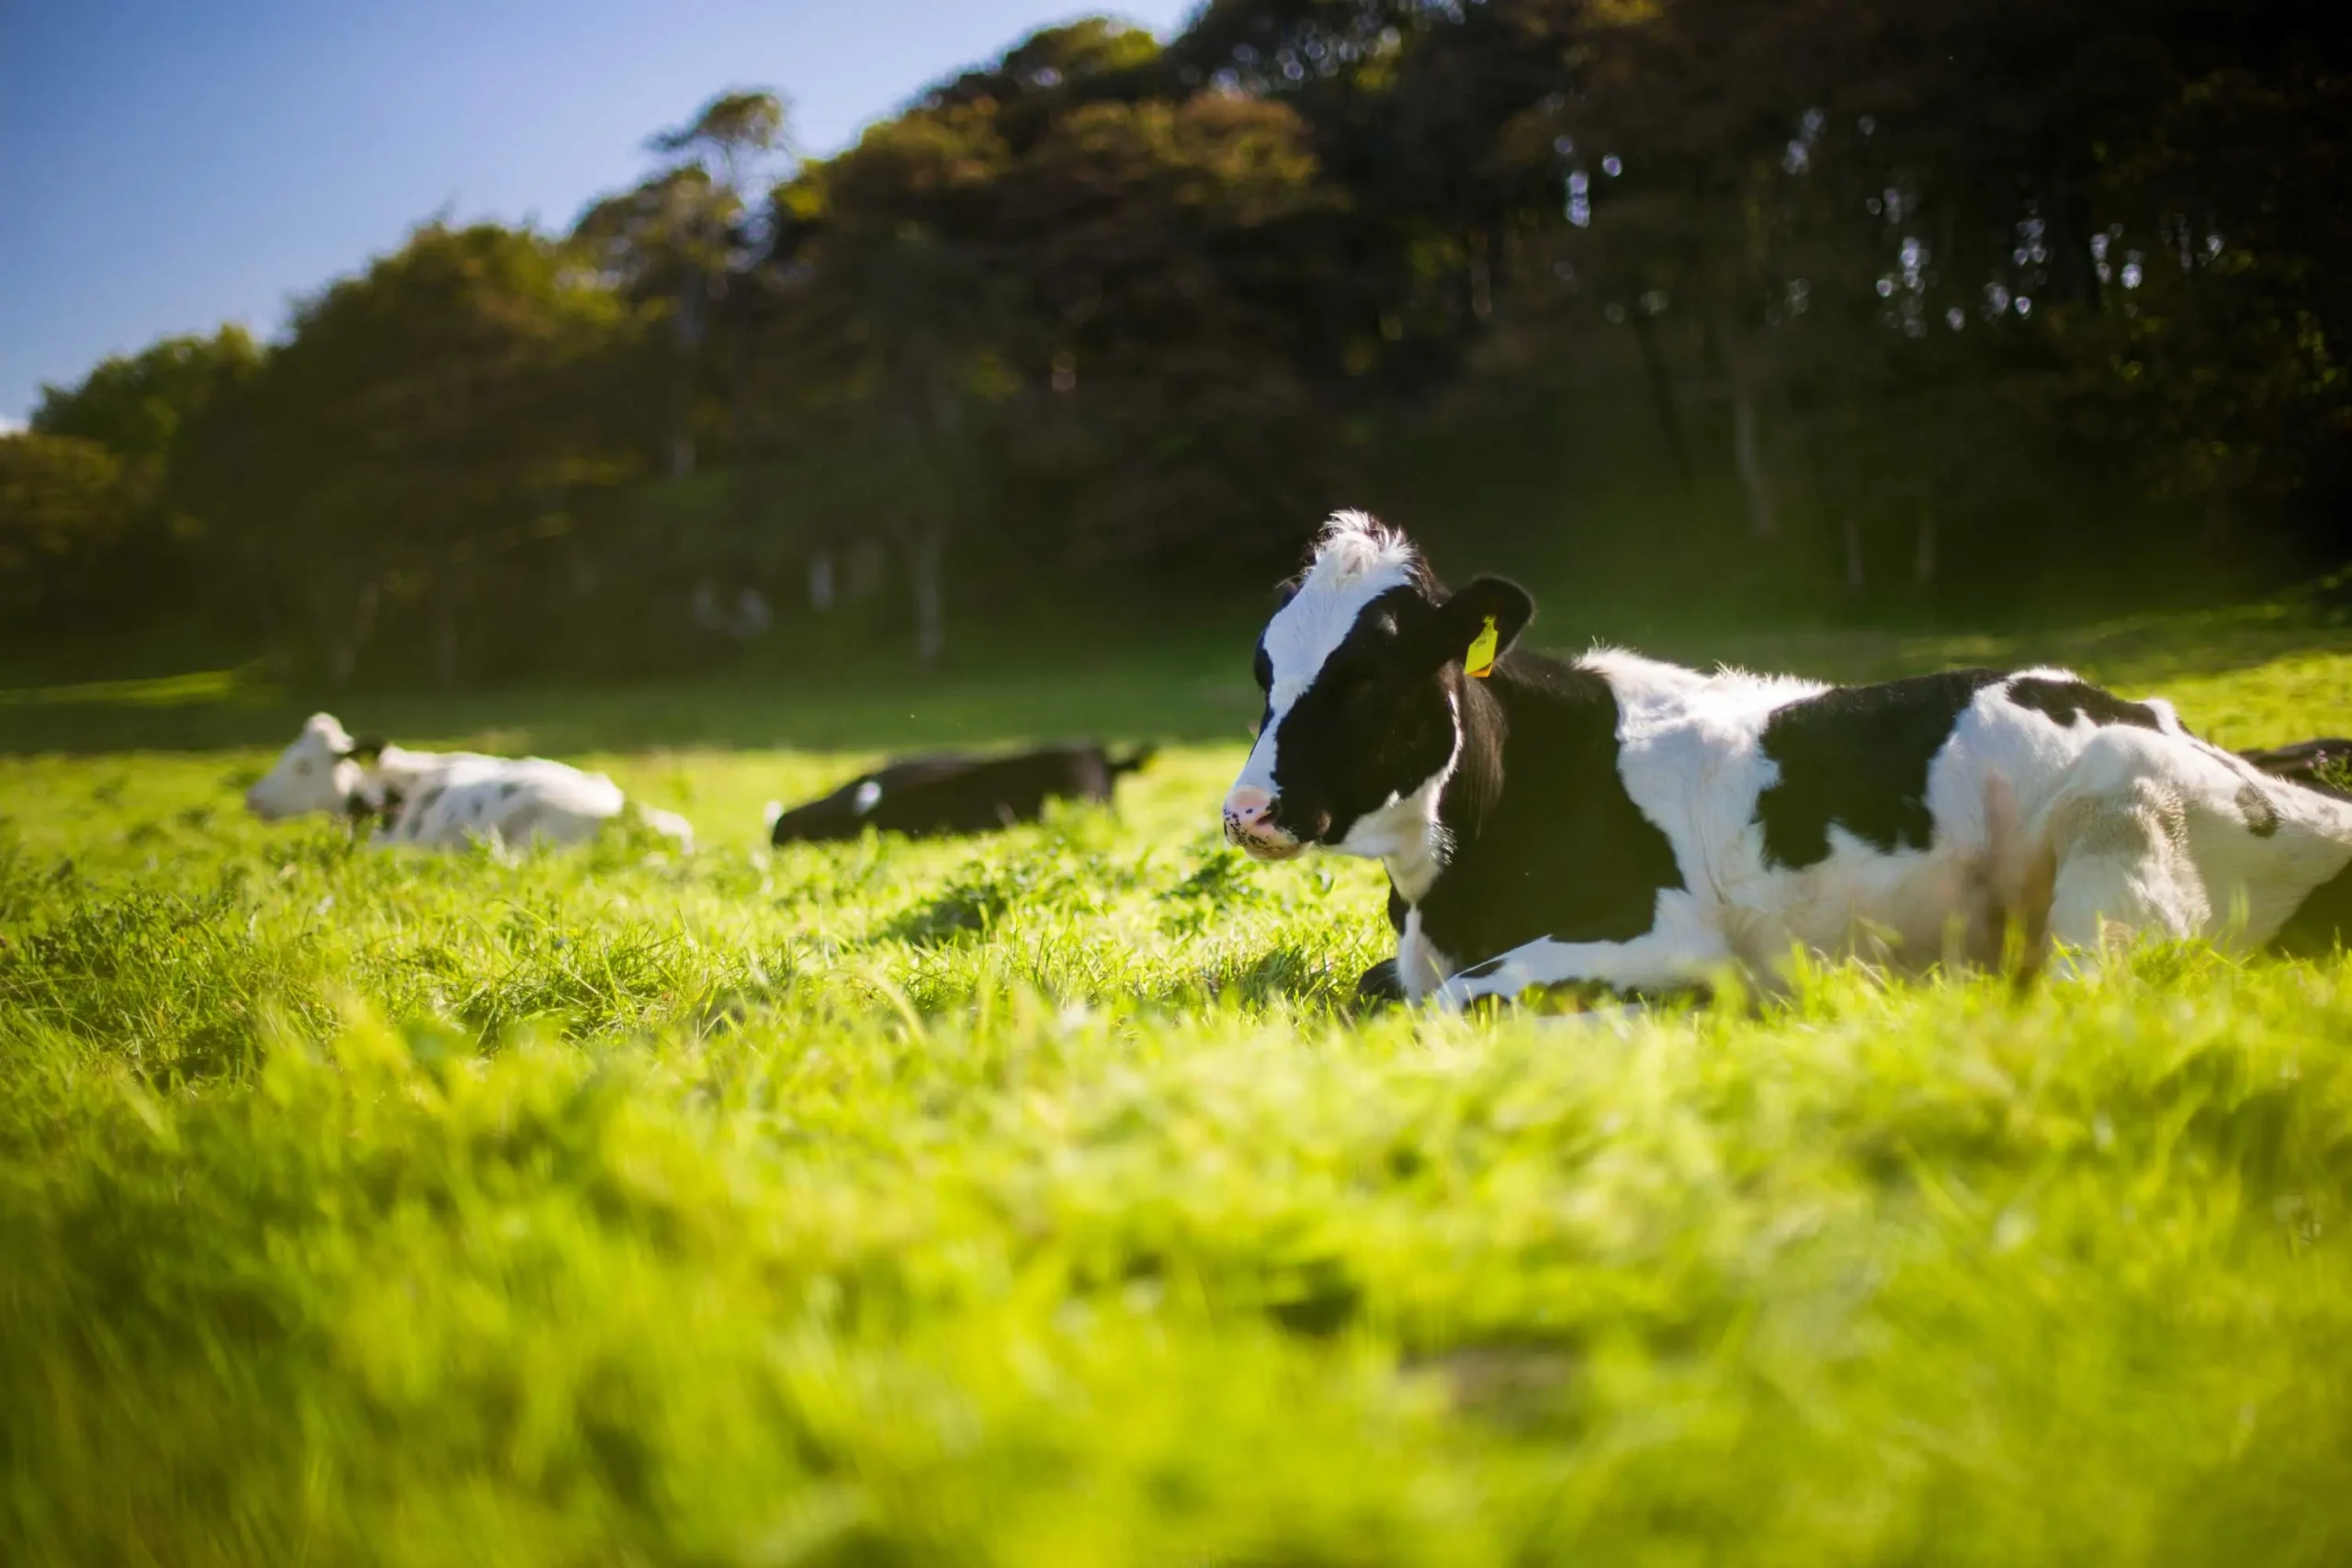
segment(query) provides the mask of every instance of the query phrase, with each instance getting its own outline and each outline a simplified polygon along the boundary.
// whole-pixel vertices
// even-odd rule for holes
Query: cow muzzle
[[[1271,862],[1289,859],[1300,853],[1304,846],[1297,835],[1277,821],[1276,797],[1267,790],[1252,786],[1238,786],[1228,795],[1223,809],[1224,832],[1227,842],[1238,848],[1253,859]]]

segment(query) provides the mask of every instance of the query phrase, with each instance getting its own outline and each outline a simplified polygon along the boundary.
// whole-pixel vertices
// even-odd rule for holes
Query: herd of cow
[[[1251,750],[1222,808],[1225,837],[1256,860],[1284,860],[1314,846],[1384,863],[1397,953],[1363,976],[1362,993],[1454,1008],[1536,987],[1583,987],[1626,997],[1702,988],[1729,968],[1770,980],[1798,950],[1917,971],[1939,963],[2080,964],[2133,936],[2204,937],[2234,951],[2330,952],[2352,919],[2352,799],[2323,776],[2352,742],[2326,739],[2239,754],[2196,738],[2162,700],[2123,701],[2058,669],[1962,670],[1858,687],[1674,666],[1604,647],[1570,660],[1517,648],[1534,604],[1516,583],[1483,576],[1448,592],[1405,535],[1357,513],[1327,523],[1261,635],[1253,663],[1265,703]],[[686,845],[693,829],[679,817],[628,802],[609,778],[544,760],[421,752],[353,736],[321,713],[246,795],[263,818],[325,811],[372,823],[376,843],[447,849],[473,840],[578,842],[627,811]],[[1036,818],[1050,798],[1101,802],[1150,754],[1073,744],[1002,756],[933,756],[897,761],[793,810],[771,809],[773,843],[854,838],[869,829],[916,835],[978,833]]]
[[[372,738],[354,739],[334,715],[315,714],[244,800],[249,812],[266,820],[325,812],[372,825],[377,845],[452,850],[481,839],[521,847],[536,840],[571,845],[594,836],[605,823],[630,812],[658,833],[691,849],[693,826],[678,815],[629,802],[609,777],[540,758],[514,759],[412,750]],[[1101,745],[1064,745],[1005,756],[935,756],[901,761],[853,780],[831,795],[789,811],[772,806],[768,831],[773,844],[854,839],[868,829],[922,836],[978,833],[1039,818],[1049,798],[1108,802],[1118,776],[1139,769],[1152,753],[1148,747],[1114,761]]]

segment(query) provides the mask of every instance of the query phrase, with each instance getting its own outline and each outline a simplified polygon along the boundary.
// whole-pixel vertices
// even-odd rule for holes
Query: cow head
[[[1508,648],[1532,617],[1533,604],[1522,588],[1500,579],[1481,577],[1449,595],[1405,536],[1360,513],[1340,513],[1319,533],[1308,565],[1261,634],[1255,658],[1255,677],[1267,696],[1256,743],[1224,807],[1225,836],[1256,859],[1283,860],[1316,843],[1356,854],[1389,855],[1389,819],[1404,803],[1419,800],[1424,822],[1461,750],[1465,657],[1491,616],[1498,652]]]
[[[244,802],[249,812],[266,821],[312,813],[345,811],[368,795],[366,769],[381,753],[383,742],[370,739],[354,740],[332,714],[314,714],[268,773],[247,791]]]

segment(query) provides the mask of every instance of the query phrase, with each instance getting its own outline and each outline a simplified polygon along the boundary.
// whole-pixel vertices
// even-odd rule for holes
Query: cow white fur
[[[333,715],[314,714],[267,773],[246,792],[245,807],[265,821],[322,812],[378,819],[373,844],[450,850],[478,840],[520,847],[537,840],[566,845],[584,841],[630,806],[610,778],[542,758],[503,759],[474,753],[435,753],[355,740]],[[693,828],[680,816],[641,807],[634,808],[652,829],[690,848]]]

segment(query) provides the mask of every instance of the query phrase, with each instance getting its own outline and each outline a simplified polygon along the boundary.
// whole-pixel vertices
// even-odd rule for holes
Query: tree
[[[187,336],[166,338],[134,355],[108,357],[74,387],[43,386],[41,401],[32,416],[31,428],[42,434],[74,437],[99,444],[127,464],[160,467],[169,461],[185,429],[218,396],[253,375],[261,366],[263,352],[243,327],[227,323],[209,337]]]
[[[841,468],[848,452],[880,454],[866,498],[852,504],[823,479],[802,487],[896,521],[925,659],[936,655],[949,540],[978,537],[1035,566],[1181,560],[1182,546],[1212,533],[1245,544],[1255,523],[1285,556],[1304,461],[1320,442],[1305,362],[1317,352],[1317,275],[1300,254],[1329,255],[1334,195],[1320,183],[1306,124],[1291,107],[1205,90],[1159,96],[1156,45],[1133,31],[1094,22],[1035,34],[990,68],[963,73],[780,192],[776,250],[779,325],[763,363],[788,367],[797,390],[775,389],[819,444],[795,471]]]
[[[688,122],[650,137],[647,147],[669,160],[665,167],[630,190],[594,204],[575,225],[574,237],[596,255],[607,276],[639,300],[662,300],[669,306],[676,355],[669,452],[670,472],[682,477],[695,468],[695,396],[703,345],[735,282],[757,262],[765,245],[763,187],[788,166],[793,155],[785,101],[771,90],[738,90],[714,97]],[[748,348],[739,334],[730,377],[736,392],[729,403],[732,423],[740,428],[749,375]]]
[[[944,655],[946,554],[956,527],[985,484],[978,456],[988,410],[1009,393],[1012,378],[998,346],[1009,331],[1007,289],[973,241],[967,203],[1000,167],[1002,152],[983,116],[949,107],[876,130],[836,167],[784,197],[797,223],[813,231],[797,249],[804,276],[793,293],[788,360],[817,391],[803,415],[839,478],[827,486],[835,516],[824,532],[876,531],[893,541],[903,558],[915,613],[917,655],[925,668]]]
[[[192,433],[209,409],[251,379],[263,364],[264,352],[243,328],[232,323],[209,336],[169,337],[133,355],[109,357],[74,387],[47,386],[30,425],[37,434],[90,443],[107,452],[116,468],[104,508],[108,523],[87,536],[91,548],[77,550],[55,564],[105,578],[104,600],[114,614],[133,624],[177,615],[206,601],[221,578],[210,519],[177,482]]]
[[[248,519],[240,538],[278,604],[299,609],[303,640],[346,679],[382,617],[420,615],[432,672],[447,684],[468,667],[467,647],[500,628],[488,603],[495,586],[565,527],[574,495],[630,473],[626,381],[638,324],[622,299],[551,242],[490,224],[455,230],[433,223],[416,231],[404,246],[300,307],[290,341],[205,430],[203,460],[192,476],[220,513]]]
[[[503,230],[435,227],[298,311],[290,344],[266,354],[238,334],[166,343],[48,397],[39,433],[96,441],[119,468],[113,486],[52,453],[40,482],[107,546],[55,558],[107,585],[127,625],[206,582],[244,593],[270,640],[348,671],[378,626],[402,624],[446,679],[569,616],[633,613],[712,576],[776,586],[857,539],[860,581],[902,586],[926,663],[989,587],[1073,576],[1141,594],[1261,577],[1335,502],[1403,501],[1541,569],[1571,516],[1577,578],[1597,599],[1644,583],[1662,552],[1686,563],[1673,592],[1895,607],[2016,599],[2020,558],[2068,589],[2336,563],[2352,545],[2350,212],[2336,194],[2352,157],[2352,35],[2314,0],[2107,0],[2025,7],[1928,0],[1209,0],[1169,43],[1101,17],[1043,29],[934,85],[836,156],[797,163],[777,95],[729,91],[648,142],[661,166],[584,212],[568,245]]]
[[[86,604],[98,585],[96,570],[128,527],[134,504],[127,491],[123,461],[98,443],[74,436],[32,432],[0,436],[0,615],[24,625],[53,625],[58,615]]]
[[[712,99],[686,124],[655,134],[647,143],[651,150],[673,157],[702,162],[714,176],[714,185],[744,204],[760,164],[773,155],[790,152],[787,113],[783,97],[769,89],[729,91]]]

